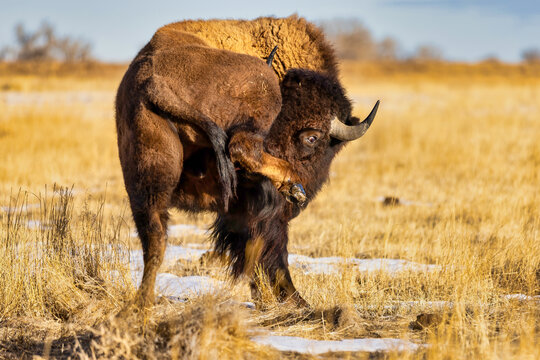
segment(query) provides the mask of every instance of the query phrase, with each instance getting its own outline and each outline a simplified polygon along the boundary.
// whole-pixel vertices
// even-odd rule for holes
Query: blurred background
[[[126,2],[103,1],[75,2],[67,0],[37,1],[24,1],[4,0],[0,17],[0,58],[6,60],[45,60],[80,61],[93,60],[109,62],[128,62],[149,39],[157,28],[168,23],[185,19],[234,18],[252,18],[272,15],[281,17],[296,13],[323,26],[334,43],[339,56],[344,59],[398,61],[421,60],[438,60],[476,62],[481,61],[525,62],[540,61],[540,4],[532,0],[507,1],[503,0],[382,0],[294,1],[278,0],[262,3],[250,1],[149,1],[137,0]]]

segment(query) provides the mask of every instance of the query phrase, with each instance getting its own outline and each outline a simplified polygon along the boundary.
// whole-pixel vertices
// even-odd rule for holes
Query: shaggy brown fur
[[[279,46],[272,65],[281,81],[287,70],[294,68],[300,68],[318,71],[330,76],[336,77],[338,73],[334,53],[324,36],[321,30],[304,19],[295,15],[285,18],[262,17],[252,21],[236,20],[217,20],[201,21],[195,20],[175,23],[165,26],[157,31],[181,31],[190,33],[205,41],[209,46],[266,59],[274,47]]]
[[[304,20],[294,16],[284,19],[262,18],[251,21],[222,20],[179,22],[162,27],[132,62],[121,83],[117,95],[116,112],[119,153],[134,220],[142,243],[145,267],[139,297],[143,306],[153,304],[156,273],[162,261],[165,248],[168,208],[173,206],[190,212],[213,211],[218,213],[213,233],[217,251],[230,256],[233,275],[251,271],[259,263],[269,275],[282,298],[292,297],[301,304],[305,304],[292,285],[287,263],[287,222],[300,212],[299,205],[286,202],[276,189],[281,187],[286,194],[290,189],[286,185],[303,180],[310,200],[327,178],[330,161],[341,147],[342,142],[329,138],[330,120],[335,115],[349,123],[356,122],[350,116],[350,105],[337,81],[337,72],[333,52],[318,29]],[[280,47],[275,57],[273,72],[263,60],[276,44]],[[288,70],[293,67],[313,70]],[[308,144],[315,136],[318,140],[313,144]]]

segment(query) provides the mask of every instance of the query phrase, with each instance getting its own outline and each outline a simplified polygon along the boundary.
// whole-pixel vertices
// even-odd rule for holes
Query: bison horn
[[[278,49],[278,45],[276,45],[271,52],[268,57],[266,62],[269,67],[272,67],[272,63],[274,56]]]
[[[342,122],[335,116],[331,123],[330,136],[337,139],[344,141],[351,141],[359,138],[364,135],[372,123],[377,112],[380,101],[379,99],[374,106],[372,110],[368,116],[364,121],[357,125],[351,126],[347,125]]]

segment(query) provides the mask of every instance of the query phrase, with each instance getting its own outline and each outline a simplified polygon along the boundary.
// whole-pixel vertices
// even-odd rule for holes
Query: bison
[[[236,277],[245,274],[251,277],[252,295],[257,300],[260,293],[254,280],[254,269],[259,266],[269,277],[280,300],[291,299],[301,305],[307,305],[293,285],[287,263],[288,224],[313,198],[327,179],[331,160],[347,142],[361,137],[372,123],[379,103],[362,123],[351,115],[351,104],[339,82],[335,56],[320,30],[303,19],[294,16],[287,18],[261,18],[251,21],[222,20],[178,22],[161,27],[131,63],[119,87],[116,100],[116,117],[119,154],[133,217],[143,247],[144,271],[137,299],[143,307],[153,304],[156,273],[163,259],[169,208],[174,207],[192,213],[207,211],[218,213],[211,232],[216,252],[229,258],[231,273]]]

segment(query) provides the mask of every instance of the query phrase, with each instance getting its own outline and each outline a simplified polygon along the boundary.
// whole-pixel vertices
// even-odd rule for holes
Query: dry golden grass
[[[495,64],[383,65],[344,63],[341,75],[359,115],[366,113],[378,97],[382,100],[378,118],[366,136],[343,151],[334,163],[330,182],[305,212],[292,222],[290,252],[304,255],[370,258],[388,257],[440,265],[442,271],[362,274],[345,267],[339,275],[307,275],[292,267],[292,275],[299,291],[319,312],[308,314],[268,301],[267,311],[246,310],[228,300],[249,301],[247,285],[239,283],[230,292],[177,304],[163,300],[141,321],[140,316],[120,320],[111,318],[135,294],[121,260],[126,245],[138,246],[128,235],[132,227],[117,156],[113,106],[114,93],[123,68],[98,70],[48,71],[46,75],[0,68],[0,107],[0,206],[18,208],[24,202],[23,210],[0,210],[0,358],[30,358],[34,355],[67,358],[312,358],[308,355],[284,354],[249,341],[262,327],[278,334],[324,339],[363,337],[395,337],[429,345],[416,352],[378,354],[383,358],[471,359],[540,359],[540,301],[510,300],[504,294],[540,295],[540,121],[540,82],[537,68]],[[223,269],[216,264],[179,262],[164,270],[178,275],[207,274],[224,280]],[[195,217],[174,212],[173,223],[209,224],[211,215]],[[422,331],[408,327],[422,313],[433,313],[434,322]],[[390,195],[406,201],[399,206],[383,206],[377,198]],[[172,238],[171,243],[204,242],[203,236]],[[329,358],[368,358],[370,354],[334,354]],[[26,225],[29,220],[39,220],[48,227],[29,229]],[[448,307],[432,309],[429,301],[447,301]],[[54,182],[74,190],[53,191]],[[120,277],[111,276],[110,269],[119,270]]]

